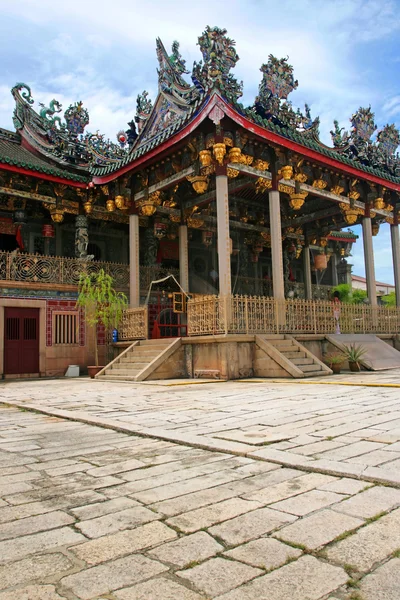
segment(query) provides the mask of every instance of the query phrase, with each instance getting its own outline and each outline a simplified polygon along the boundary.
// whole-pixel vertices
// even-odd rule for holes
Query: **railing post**
[[[245,302],[245,324],[246,334],[247,334],[249,329],[248,324],[248,307],[249,297],[245,296],[244,300]]]
[[[315,301],[311,301],[313,318],[313,322],[314,334],[317,334],[317,328],[316,309],[316,305]]]
[[[6,280],[10,281],[11,279],[11,254],[9,253],[7,253],[6,258]]]

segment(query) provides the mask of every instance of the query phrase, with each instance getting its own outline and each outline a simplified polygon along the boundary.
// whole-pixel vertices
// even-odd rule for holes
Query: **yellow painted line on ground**
[[[365,383],[359,382],[337,381],[338,382],[330,381],[306,381],[299,379],[282,380],[264,379],[245,379],[240,380],[235,380],[236,382],[245,383],[264,383],[291,384],[314,385],[336,385],[370,387],[379,387],[400,388],[400,384],[381,383],[375,382],[371,382]]]

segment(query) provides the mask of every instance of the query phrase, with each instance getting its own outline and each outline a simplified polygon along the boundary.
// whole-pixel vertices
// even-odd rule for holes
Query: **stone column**
[[[338,258],[337,254],[333,253],[331,256],[331,268],[332,282],[332,286],[335,287],[338,285],[338,273],[337,269],[338,263]]]
[[[187,225],[180,225],[179,230],[179,264],[180,284],[183,289],[186,293],[189,293],[189,274],[188,251],[188,229]]]
[[[310,248],[307,244],[303,250],[303,260],[304,282],[304,287],[305,299],[312,300],[312,286],[311,269],[311,265]]]
[[[371,306],[376,306],[377,304],[376,286],[374,264],[373,245],[372,236],[371,217],[364,217],[362,220],[363,242],[366,278],[368,299]]]
[[[139,259],[139,216],[136,214],[129,214],[129,273],[130,305],[131,308],[136,308],[140,306],[140,282]]]
[[[218,250],[219,284],[219,291],[220,295],[231,295],[231,268],[230,245],[229,218],[228,185],[228,178],[226,174],[216,176],[216,198],[217,216]]]
[[[272,269],[273,295],[275,299],[284,299],[284,284],[283,267],[282,244],[281,218],[280,205],[280,196],[279,191],[269,191],[269,203],[270,223],[271,245]]]
[[[88,221],[86,215],[77,215],[75,223],[76,227],[75,232],[75,257],[83,259],[87,258],[87,250],[89,238],[88,237]]]
[[[60,224],[56,224],[55,227],[55,238],[56,252],[56,256],[62,257],[62,246],[63,248],[62,241],[62,229]]]
[[[391,234],[392,251],[393,261],[394,278],[396,299],[396,304],[399,308],[400,304],[400,251],[399,232],[399,228],[397,224],[395,224],[390,226]]]

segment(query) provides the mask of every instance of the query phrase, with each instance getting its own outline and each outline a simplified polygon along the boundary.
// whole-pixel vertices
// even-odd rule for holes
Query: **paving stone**
[[[225,543],[231,545],[238,545],[269,533],[287,523],[295,521],[296,517],[292,515],[267,508],[262,508],[245,514],[210,528],[209,532],[224,540]]]
[[[388,511],[400,505],[400,490],[388,487],[376,486],[358,494],[334,506],[334,510],[358,517],[365,518],[370,518],[384,511]]]
[[[185,513],[167,520],[167,523],[178,528],[186,533],[194,532],[205,527],[209,527],[214,524],[227,520],[247,512],[260,506],[258,502],[244,500],[240,498],[234,498]]]
[[[51,585],[32,585],[27,587],[0,592],[0,600],[65,600],[65,598],[56,593],[55,587]]]
[[[374,450],[385,448],[385,445],[377,442],[364,441],[361,441],[346,445],[336,449],[322,453],[321,456],[330,460],[342,460],[357,456],[364,455]]]
[[[300,447],[296,447],[295,452],[300,455],[309,456],[330,450],[332,450],[343,446],[342,442],[326,440],[320,441],[314,441],[313,443],[305,445]]]
[[[161,546],[149,552],[149,555],[159,560],[176,565],[183,568],[193,562],[201,562],[223,550],[224,548],[205,532],[197,532]]]
[[[383,560],[400,548],[400,508],[361,529],[353,535],[337,543],[326,551],[329,559],[342,564],[349,564],[354,565],[357,570],[364,572],[370,570],[374,564]]]
[[[367,575],[362,581],[360,591],[364,600],[393,600],[399,597],[400,583],[400,558],[394,558],[385,564],[379,567],[372,573]]]
[[[95,565],[112,559],[119,558],[125,555],[175,539],[177,536],[176,532],[162,523],[156,521],[136,528],[132,530],[123,531],[95,539],[70,548],[78,558],[83,560],[90,565]]]
[[[107,594],[120,588],[126,587],[159,574],[168,569],[163,565],[155,561],[139,555],[133,555],[113,561],[111,564],[96,566],[68,576],[62,579],[60,583],[63,588],[71,591],[77,596],[83,600],[88,600],[101,594]]]
[[[196,588],[213,597],[226,592],[261,574],[262,570],[245,565],[241,563],[220,558],[213,558],[200,565],[187,570],[179,571],[175,574],[191,582]]]
[[[170,517],[199,508],[237,496],[241,493],[239,490],[230,489],[224,485],[178,497],[149,505],[150,508],[167,517]]]
[[[313,490],[270,505],[270,508],[290,513],[298,516],[302,516],[343,500],[343,496],[339,494],[317,490]]]
[[[346,478],[341,478],[318,487],[319,490],[329,491],[345,495],[351,495],[356,494],[363,490],[372,486],[372,484],[364,481],[358,481],[354,479]]]
[[[75,525],[86,537],[95,538],[146,523],[161,518],[153,512],[142,506],[136,506],[133,508],[127,509],[109,514],[96,518],[80,522]]]
[[[263,537],[240,546],[224,553],[224,555],[247,564],[267,570],[271,570],[279,567],[286,563],[288,559],[298,558],[302,553],[302,551],[287,545],[275,539]]]
[[[41,531],[53,529],[74,523],[75,519],[66,513],[61,511],[55,511],[42,515],[34,516],[19,520],[2,524],[0,526],[0,540],[4,540],[21,536],[27,535]]]
[[[18,559],[30,554],[41,552],[50,549],[55,549],[61,546],[70,545],[84,541],[84,537],[69,527],[65,527],[58,529],[34,534],[0,542],[0,563]]]
[[[221,600],[319,600],[345,583],[348,577],[343,569],[322,562],[311,556],[305,556],[247,584],[239,587],[235,591],[216,597]]]
[[[249,500],[254,500],[264,504],[268,504],[280,501],[313,489],[325,484],[334,480],[333,477],[316,473],[301,475],[300,476],[297,471],[297,477],[259,490],[253,493],[247,494],[244,497]]]
[[[139,506],[139,503],[129,498],[121,497],[116,499],[71,509],[71,511],[79,520],[86,520],[103,516],[108,514],[137,506]]]
[[[41,580],[52,575],[56,575],[60,577],[67,571],[71,569],[73,564],[67,557],[59,553],[54,553],[46,555],[39,555],[14,562],[10,569],[10,565],[0,566],[0,589],[4,589],[10,587],[28,583],[33,580]]]
[[[273,536],[282,540],[303,545],[310,549],[316,549],[330,542],[343,533],[358,528],[366,522],[363,520],[339,513],[329,509],[325,509],[295,522],[283,528]]]
[[[29,491],[33,489],[31,485],[25,482],[16,482],[12,484],[6,484],[0,483],[0,497],[7,497],[16,494]]]
[[[143,468],[146,464],[135,459],[131,459],[126,461],[120,462],[114,462],[109,465],[100,467],[93,468],[88,471],[88,475],[97,477],[101,476],[112,475],[126,471],[131,471],[135,469]]]
[[[159,600],[204,600],[204,596],[192,591],[185,587],[163,577],[151,580],[136,585],[132,587],[117,591],[113,595],[119,600],[150,600],[153,598]]]

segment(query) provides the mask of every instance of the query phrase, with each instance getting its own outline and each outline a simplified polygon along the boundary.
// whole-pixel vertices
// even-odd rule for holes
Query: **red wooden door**
[[[4,329],[5,333],[4,346],[4,374],[22,374],[39,373],[39,309],[27,308],[5,308],[5,325]]]

